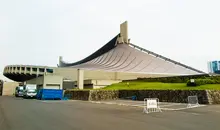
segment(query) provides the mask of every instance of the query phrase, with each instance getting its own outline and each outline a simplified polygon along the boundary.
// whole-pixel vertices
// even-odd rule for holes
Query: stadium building
[[[59,57],[59,62],[58,67],[39,66],[19,65],[9,65],[4,68],[4,76],[10,79],[18,82],[31,83],[37,84],[39,87],[62,88],[66,89],[76,87],[80,89],[87,88],[101,88],[111,84],[120,82],[124,80],[134,79],[146,77],[162,77],[182,75],[200,75],[206,73],[163,56],[140,47],[130,42],[130,40],[128,37],[128,33],[127,22],[125,22],[120,25],[120,33],[118,34],[106,44],[98,50],[89,56],[77,62],[69,63],[64,62],[62,57]]]

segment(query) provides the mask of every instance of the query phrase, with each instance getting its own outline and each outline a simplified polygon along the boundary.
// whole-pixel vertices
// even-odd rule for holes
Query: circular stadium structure
[[[171,76],[194,75],[203,75],[207,73],[170,59],[163,56],[140,47],[134,44],[132,44],[128,38],[128,33],[127,22],[123,22],[120,27],[120,33],[115,36],[115,37],[102,47],[92,54],[84,59],[77,62],[67,63],[60,56],[58,67],[39,66],[19,65],[9,65],[5,67],[3,74],[8,78],[15,81],[22,82],[28,81],[34,79],[37,85],[38,79],[36,78],[48,75],[58,75],[63,77],[63,79],[70,79],[77,82],[77,86],[83,88],[84,83],[89,81],[83,81],[86,80],[92,80],[87,84],[94,84],[94,82],[100,86],[104,86],[117,81],[117,82],[122,80],[135,79],[141,77],[160,77]],[[97,81],[97,80],[105,80],[105,83],[102,81],[102,83]],[[107,84],[107,80],[111,80]]]

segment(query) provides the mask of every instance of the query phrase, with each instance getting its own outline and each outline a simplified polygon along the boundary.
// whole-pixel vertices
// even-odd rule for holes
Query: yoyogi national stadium
[[[158,54],[148,50],[140,47],[130,42],[130,40],[128,37],[128,31],[127,22],[125,22],[120,25],[120,33],[113,37],[109,42],[89,56],[81,60],[76,62],[70,63],[63,61],[62,57],[59,57],[59,62],[58,67],[41,66],[29,65],[11,65],[6,66],[3,73],[6,77],[17,82],[32,83],[36,84],[41,87],[45,86],[53,88],[63,88],[67,86],[70,88],[73,87],[77,87],[81,89],[86,88],[100,88],[111,84],[120,82],[124,80],[134,79],[146,77],[163,77],[167,76],[188,75],[201,75],[206,73],[186,65],[170,59]]]

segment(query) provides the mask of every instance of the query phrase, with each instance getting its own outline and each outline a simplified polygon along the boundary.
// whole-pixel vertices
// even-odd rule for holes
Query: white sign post
[[[190,82],[193,83],[196,81],[194,79],[190,79]]]
[[[145,98],[144,101],[144,108],[143,112],[146,113],[158,112],[162,112],[159,106],[159,99],[157,98]]]
[[[188,96],[188,103],[187,108],[198,107],[199,105],[198,101],[198,97],[196,96]]]

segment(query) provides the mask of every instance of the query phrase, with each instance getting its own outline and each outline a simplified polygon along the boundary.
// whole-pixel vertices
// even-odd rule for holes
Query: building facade
[[[208,62],[208,69],[209,73],[220,74],[220,61],[212,61]]]

